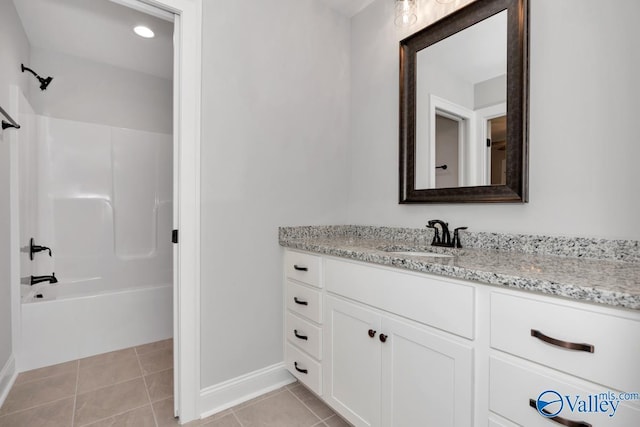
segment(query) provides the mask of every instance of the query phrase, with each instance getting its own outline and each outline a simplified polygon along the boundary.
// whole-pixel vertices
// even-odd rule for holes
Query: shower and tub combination
[[[48,117],[36,114],[19,90],[13,90],[15,101],[19,105],[21,129],[18,137],[19,153],[19,206],[21,257],[19,370],[24,371],[171,337],[173,332],[172,241],[172,135]]]

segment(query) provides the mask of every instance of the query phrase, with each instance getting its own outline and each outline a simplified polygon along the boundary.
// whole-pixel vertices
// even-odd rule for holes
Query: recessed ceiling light
[[[153,31],[149,28],[145,26],[137,26],[134,28],[134,32],[141,37],[146,38],[153,38],[155,35]]]

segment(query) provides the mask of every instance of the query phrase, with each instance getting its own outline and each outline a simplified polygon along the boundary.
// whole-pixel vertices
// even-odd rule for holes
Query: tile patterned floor
[[[0,427],[154,427],[177,426],[178,422],[173,416],[173,380],[172,339],[113,352],[26,372],[20,374],[0,410]],[[205,419],[192,422],[186,426],[231,427],[346,427],[350,426],[314,395],[297,382]]]

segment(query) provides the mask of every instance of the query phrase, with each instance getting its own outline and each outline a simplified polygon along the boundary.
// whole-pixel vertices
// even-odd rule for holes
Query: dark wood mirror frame
[[[528,202],[528,4],[527,0],[477,0],[401,41],[400,46],[400,160],[399,168],[400,176],[400,195],[399,200],[400,204],[419,203],[466,203],[489,202]],[[507,139],[509,143],[507,154],[506,185],[494,185],[467,187],[428,189],[415,189],[416,157],[416,55],[421,50],[504,10],[507,10]]]

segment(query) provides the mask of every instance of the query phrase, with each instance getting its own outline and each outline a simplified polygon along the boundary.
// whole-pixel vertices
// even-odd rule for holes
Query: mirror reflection
[[[508,142],[506,137],[507,131],[507,11],[505,10],[417,52],[416,59],[416,104],[415,189],[446,188],[506,184]]]

